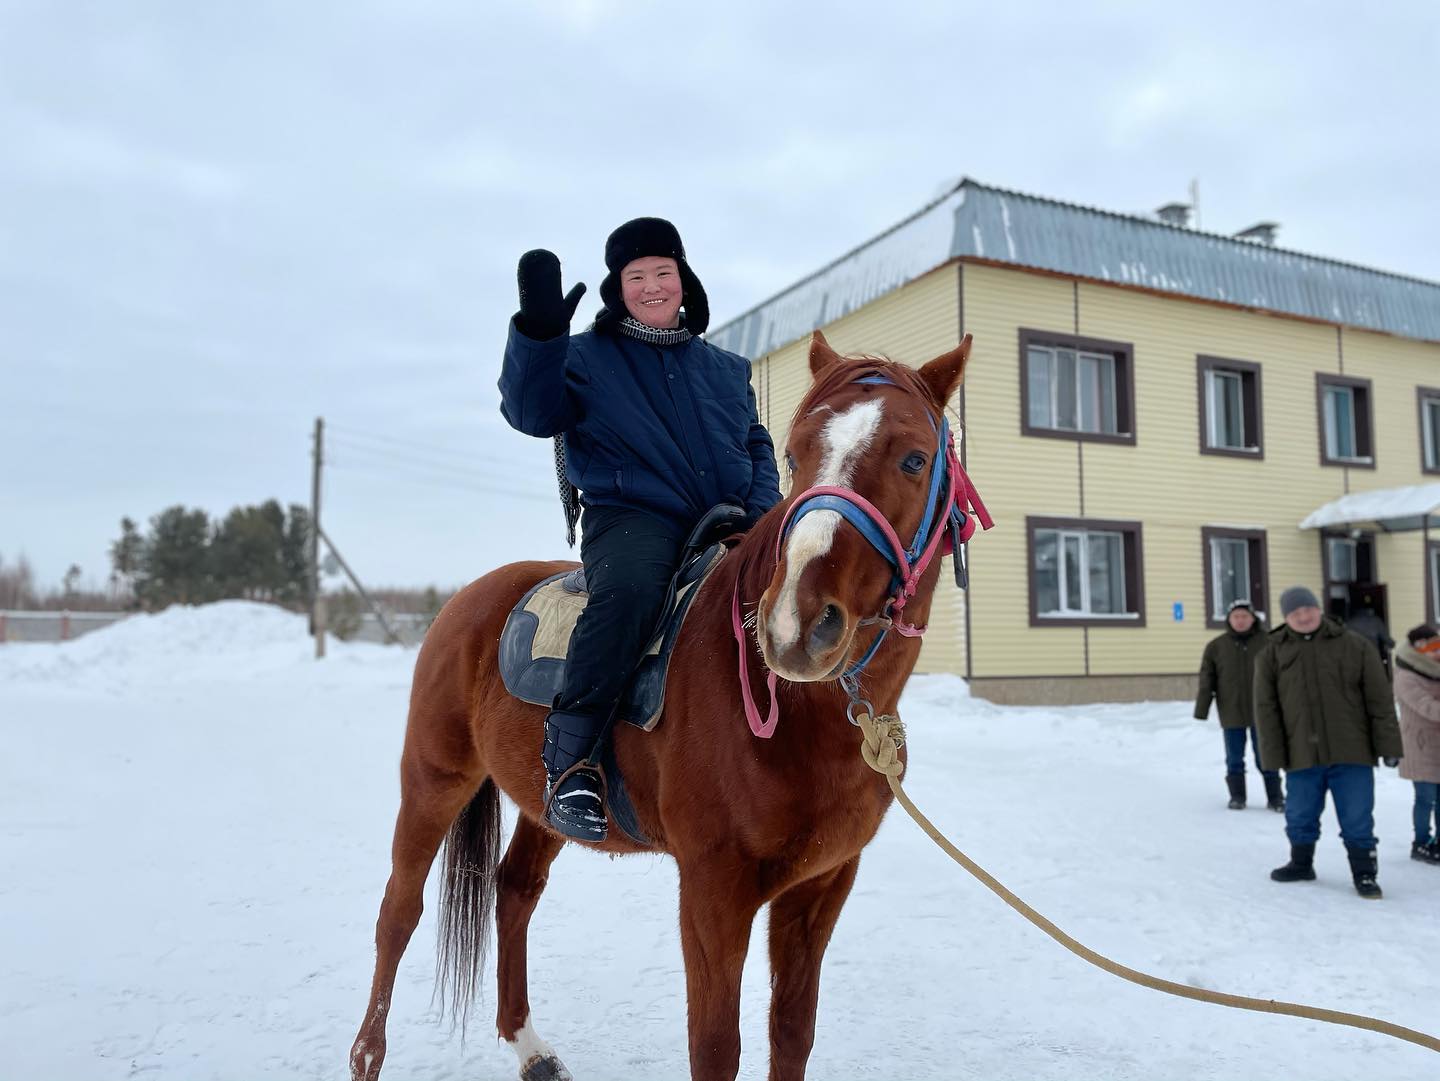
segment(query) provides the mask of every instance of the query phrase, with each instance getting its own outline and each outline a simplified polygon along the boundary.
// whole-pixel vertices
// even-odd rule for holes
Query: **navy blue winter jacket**
[[[752,522],[781,499],[772,439],[758,419],[749,361],[694,337],[679,345],[654,345],[617,334],[582,333],[538,342],[524,335],[511,321],[499,384],[504,418],[518,431],[541,438],[564,434],[569,480],[581,491],[583,505],[632,507],[656,514],[686,533],[708,508],[724,501],[744,505]]]

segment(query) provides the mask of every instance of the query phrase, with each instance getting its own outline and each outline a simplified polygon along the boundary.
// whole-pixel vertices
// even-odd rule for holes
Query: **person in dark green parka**
[[[1246,805],[1245,743],[1248,735],[1264,782],[1269,810],[1279,812],[1285,810],[1279,771],[1260,766],[1259,743],[1254,717],[1253,690],[1255,661],[1267,644],[1265,631],[1248,599],[1236,599],[1227,612],[1227,631],[1208,642],[1202,657],[1194,715],[1197,720],[1207,721],[1212,700],[1216,703],[1224,739],[1229,809],[1242,810]]]
[[[1378,756],[1394,767],[1404,753],[1390,685],[1374,645],[1321,614],[1315,595],[1302,585],[1284,591],[1280,604],[1286,623],[1269,634],[1269,644],[1256,663],[1254,694],[1262,767],[1286,770],[1286,832],[1291,844],[1291,862],[1271,872],[1272,879],[1285,882],[1315,879],[1313,856],[1327,791],[1332,796],[1357,891],[1366,898],[1379,898],[1374,829],[1374,768]]]

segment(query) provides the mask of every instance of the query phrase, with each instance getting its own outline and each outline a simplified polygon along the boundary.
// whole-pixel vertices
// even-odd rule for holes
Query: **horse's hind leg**
[[[479,785],[453,775],[441,777],[402,762],[402,796],[392,847],[392,872],[385,891],[376,926],[376,967],[365,1017],[349,1056],[352,1081],[377,1081],[386,1051],[386,1024],[397,966],[423,911],[423,887],[439,847],[451,825],[474,796]]]
[[[548,1045],[540,1039],[532,1026],[528,999],[527,950],[529,921],[547,883],[549,868],[564,843],[561,838],[520,815],[505,855],[497,870],[497,971],[498,979],[497,1030],[518,1056],[522,1081],[570,1081],[571,1076]]]

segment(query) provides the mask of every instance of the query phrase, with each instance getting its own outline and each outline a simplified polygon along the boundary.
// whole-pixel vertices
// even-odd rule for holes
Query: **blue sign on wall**
[[[1173,607],[1173,619],[1177,622],[1183,621],[1184,617],[1184,607],[1182,602],[1174,602]]]

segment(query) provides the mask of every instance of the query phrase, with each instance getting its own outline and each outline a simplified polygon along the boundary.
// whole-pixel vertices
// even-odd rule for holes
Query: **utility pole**
[[[321,473],[323,461],[323,418],[317,417],[315,423],[313,453],[311,518],[309,544],[309,583],[312,606],[311,611],[312,632],[315,638],[315,657],[319,659],[325,657],[325,605],[320,592],[319,551],[320,535]]]

